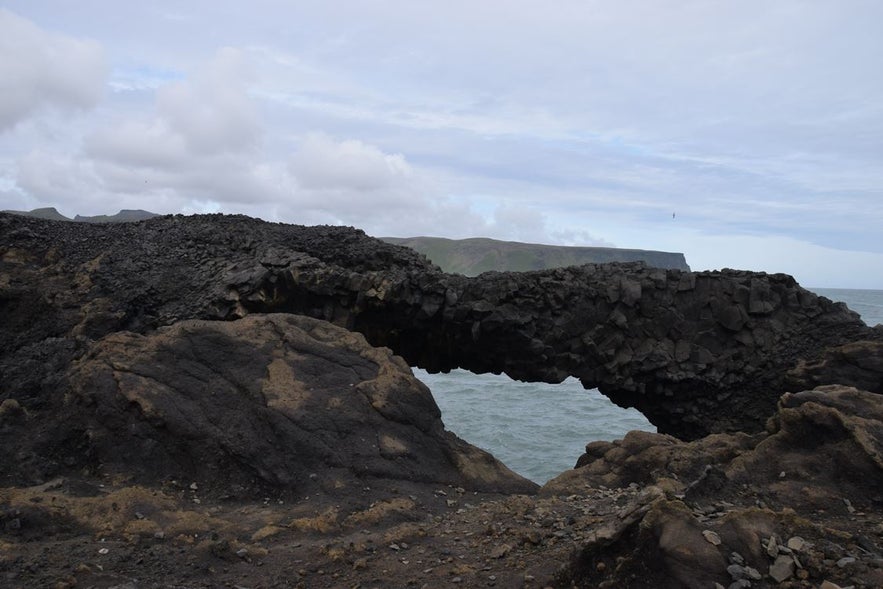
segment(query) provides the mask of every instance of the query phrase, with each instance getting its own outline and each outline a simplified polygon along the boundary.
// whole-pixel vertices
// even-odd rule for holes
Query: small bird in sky
[[[672,217],[674,220],[675,216],[675,212],[672,213]]]

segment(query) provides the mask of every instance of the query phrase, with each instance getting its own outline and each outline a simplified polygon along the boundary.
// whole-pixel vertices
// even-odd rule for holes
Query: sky
[[[483,237],[560,245],[595,245],[683,252],[694,270],[733,268],[792,274],[806,287],[883,288],[883,3],[876,0],[515,0],[362,0],[126,3],[96,0],[25,0],[0,4],[0,209],[24,210],[52,206],[67,216],[110,214],[122,209],[143,209],[158,213],[240,213],[285,223],[353,225],[375,236]]]

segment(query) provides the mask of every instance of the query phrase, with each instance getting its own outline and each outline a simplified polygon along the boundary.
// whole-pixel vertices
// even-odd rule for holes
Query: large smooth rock
[[[197,482],[200,489],[265,486],[296,491],[358,489],[376,479],[448,484],[484,491],[531,492],[536,485],[516,475],[485,452],[467,444],[443,428],[439,410],[427,388],[413,376],[404,361],[386,349],[370,347],[361,335],[303,315],[253,315],[233,322],[183,321],[144,336],[124,331],[100,339],[69,370],[66,387],[24,420],[2,431],[5,475],[45,478],[67,469],[85,469],[93,473],[128,478],[140,483],[155,483],[173,479]],[[15,455],[21,467],[34,466],[34,472],[17,472]]]

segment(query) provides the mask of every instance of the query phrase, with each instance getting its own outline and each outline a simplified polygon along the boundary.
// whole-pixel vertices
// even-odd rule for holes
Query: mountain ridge
[[[73,219],[62,214],[54,207],[43,207],[28,211],[4,210],[1,212],[17,215],[59,221],[95,223],[135,222],[157,217],[162,215],[139,209],[122,209],[117,213],[113,215],[107,215],[85,216],[77,214]]]
[[[593,263],[626,262],[641,261],[652,267],[690,271],[683,253],[608,247],[576,246],[561,246],[497,240],[489,238],[450,239],[446,238],[420,236],[403,238],[384,237],[379,238],[389,243],[409,247],[424,255],[445,272],[475,276],[487,271],[522,271],[539,270]]]

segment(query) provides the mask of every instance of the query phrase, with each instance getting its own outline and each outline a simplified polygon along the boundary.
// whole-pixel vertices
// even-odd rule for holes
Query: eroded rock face
[[[10,409],[2,432],[5,479],[41,481],[65,469],[82,470],[153,484],[174,479],[197,482],[201,489],[266,486],[302,492],[318,489],[354,492],[375,479],[451,484],[471,489],[507,492],[531,492],[536,485],[518,476],[487,454],[444,430],[439,411],[427,388],[414,377],[405,363],[388,350],[370,347],[361,335],[302,315],[252,315],[233,322],[183,321],[144,336],[125,331],[102,338],[70,366],[65,383],[45,404],[25,417]]]
[[[721,434],[686,443],[664,435],[634,432],[621,441],[591,443],[577,468],[562,474],[542,488],[542,495],[565,495],[601,485],[615,488],[638,484],[657,499],[623,511],[623,524],[586,545],[574,560],[567,578],[581,586],[616,587],[710,587],[717,583],[727,587],[741,578],[752,582],[752,587],[776,586],[787,578],[796,581],[811,579],[814,587],[826,579],[842,586],[880,586],[883,580],[880,514],[883,504],[883,396],[848,387],[828,386],[781,397],[776,415],[770,420],[767,432],[756,436]]]
[[[849,383],[859,389],[879,392],[883,391],[883,341],[855,341],[826,350],[822,357],[814,361],[801,360],[794,369],[788,372],[785,384],[788,390],[797,391],[833,383]],[[883,331],[883,326],[877,326],[876,331]]]
[[[622,440],[589,443],[574,469],[547,483],[547,491],[562,491],[579,481],[595,486],[656,485],[690,497],[747,484],[763,488],[772,502],[790,506],[802,505],[816,507],[835,498],[861,495],[868,506],[873,502],[883,503],[883,396],[840,385],[830,385],[795,394],[787,393],[780,398],[777,414],[767,423],[767,432],[751,435],[742,433],[713,435],[691,442],[684,442],[669,436],[647,432],[630,432]]]
[[[640,264],[593,265],[526,273],[487,273],[475,278],[444,274],[414,252],[372,239],[353,229],[334,227],[299,227],[228,216],[168,217],[124,225],[82,225],[0,215],[0,374],[13,383],[23,407],[38,400],[41,387],[30,372],[19,378],[18,367],[33,359],[32,346],[50,346],[50,337],[91,339],[122,329],[143,332],[187,318],[232,319],[254,313],[282,312],[309,315],[363,333],[373,345],[389,346],[410,363],[435,371],[461,367],[477,372],[504,372],[517,379],[557,382],[572,374],[621,405],[638,407],[662,432],[689,440],[720,431],[759,431],[796,370],[825,363],[813,384],[830,384],[829,375],[847,378],[856,373],[839,369],[844,356],[826,356],[827,349],[857,341],[883,342],[883,330],[870,328],[845,307],[803,289],[789,276],[737,271],[699,272],[653,269]],[[880,366],[862,368],[860,385],[880,393],[872,384]]]

